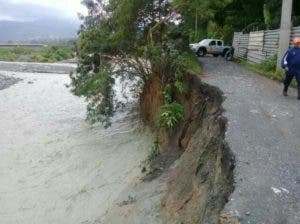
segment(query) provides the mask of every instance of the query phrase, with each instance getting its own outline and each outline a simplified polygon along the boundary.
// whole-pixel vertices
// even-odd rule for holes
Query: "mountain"
[[[79,28],[79,23],[73,22],[74,21],[51,19],[45,19],[47,20],[27,21],[0,21],[0,42],[6,42],[11,41],[15,42],[35,40],[58,39],[58,38],[62,39],[73,38],[76,36],[76,33]]]
[[[27,42],[31,40],[42,40],[65,39],[72,38],[76,37],[76,33],[80,25],[80,21],[76,18],[68,16],[63,10],[64,9],[59,10],[43,6],[33,4],[23,3],[22,2],[17,4],[13,1],[9,2],[6,0],[0,0],[0,43],[11,41],[14,42]]]

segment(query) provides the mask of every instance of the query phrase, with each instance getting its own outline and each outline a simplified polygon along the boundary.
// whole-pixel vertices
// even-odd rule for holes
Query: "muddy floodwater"
[[[101,223],[109,209],[118,202],[116,200],[122,191],[141,176],[140,164],[146,157],[153,141],[150,135],[142,129],[138,119],[125,113],[118,114],[112,127],[105,129],[99,126],[92,126],[85,122],[86,103],[84,99],[73,96],[66,86],[70,81],[68,75],[58,74],[42,74],[7,72],[0,72],[1,75],[22,79],[13,85],[0,91],[0,224],[94,224]]]

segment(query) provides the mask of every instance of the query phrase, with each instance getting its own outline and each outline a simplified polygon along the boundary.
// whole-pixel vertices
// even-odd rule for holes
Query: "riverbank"
[[[6,76],[1,74],[1,71],[0,74],[0,90],[2,90],[8,88],[13,85],[20,81],[21,81],[21,79],[12,77],[10,76]]]
[[[8,62],[0,61],[0,71],[22,72],[33,73],[43,73],[64,74],[68,74],[75,71],[77,66],[76,64],[68,63],[44,63],[24,62]]]
[[[190,92],[181,101],[185,107],[185,119],[181,126],[174,132],[165,132],[159,134],[160,149],[161,153],[155,160],[152,165],[158,173],[154,178],[147,178],[134,184],[128,189],[123,192],[107,215],[104,223],[138,224],[142,223],[153,224],[165,223],[169,224],[220,223],[219,215],[227,201],[230,194],[233,190],[233,177],[234,159],[224,139],[226,128],[226,120],[222,115],[222,104],[223,100],[222,93],[216,88],[203,83],[194,74],[187,78],[185,83]],[[141,114],[145,123],[149,125],[154,124],[159,111],[157,109],[162,101],[159,89],[159,82],[152,80],[144,89],[141,105]]]

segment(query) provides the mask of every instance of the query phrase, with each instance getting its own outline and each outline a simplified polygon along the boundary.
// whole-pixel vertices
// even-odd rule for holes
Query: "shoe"
[[[283,96],[288,96],[287,91],[283,91]]]
[[[300,100],[300,87],[298,87],[298,95],[297,99]]]

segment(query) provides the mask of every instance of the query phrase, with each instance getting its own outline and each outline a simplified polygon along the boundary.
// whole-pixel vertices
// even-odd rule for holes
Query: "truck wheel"
[[[230,49],[224,49],[223,54],[222,52],[222,57],[226,57],[225,56],[229,50]]]
[[[233,54],[231,52],[227,52],[225,56],[225,60],[228,61],[233,61]]]
[[[206,54],[206,50],[203,48],[199,48],[197,52],[197,56],[200,57],[204,57]]]
[[[213,54],[214,57],[218,57],[220,55],[218,54]]]

